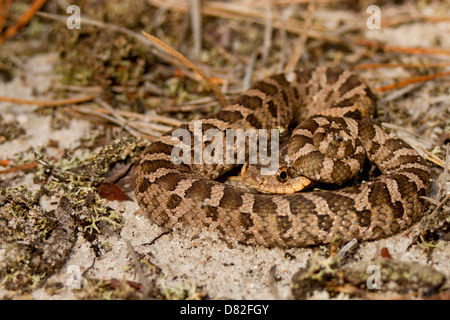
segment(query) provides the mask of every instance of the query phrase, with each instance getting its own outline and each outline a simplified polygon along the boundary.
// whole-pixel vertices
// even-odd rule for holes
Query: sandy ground
[[[257,299],[290,298],[290,280],[293,274],[301,268],[316,255],[323,256],[322,248],[300,248],[287,250],[259,248],[237,245],[229,246],[214,236],[206,233],[195,240],[179,232],[168,233],[153,241],[163,232],[144,216],[135,202],[111,202],[109,205],[119,212],[123,218],[121,233],[112,232],[99,235],[98,242],[104,249],[100,258],[96,258],[90,244],[79,236],[69,259],[58,273],[50,277],[47,282],[59,282],[68,285],[52,295],[42,287],[33,291],[27,296],[36,299],[66,299],[79,298],[80,291],[70,289],[74,274],[79,271],[86,277],[101,279],[124,279],[139,282],[126,241],[130,241],[135,251],[147,254],[151,263],[159,269],[162,273],[149,273],[149,278],[157,279],[159,285],[171,288],[196,288],[214,299]],[[59,148],[70,148],[78,144],[81,137],[89,135],[94,126],[88,121],[73,119],[68,128],[57,130],[50,129],[50,116],[36,116],[34,107],[0,102],[0,112],[5,120],[17,119],[26,130],[26,136],[0,145],[0,158],[14,159],[16,153],[41,145],[46,145],[50,139],[59,141]],[[361,243],[352,254],[352,261],[370,260],[380,255],[381,248],[387,248],[393,258],[402,261],[412,261],[428,265],[450,276],[450,241],[440,241],[438,249],[434,250],[429,258],[418,245],[412,245],[412,234],[408,235],[401,234],[390,238],[372,242]],[[51,98],[51,87],[54,80],[53,63],[57,57],[51,54],[34,56],[27,60],[25,68],[29,72],[15,77],[11,82],[0,84],[0,95],[34,99]],[[368,32],[368,37],[383,39],[403,39],[404,43],[395,42],[396,45],[427,46],[427,39],[434,38],[427,30],[421,37],[422,30],[416,26],[411,27],[407,25],[396,31],[404,35],[415,35],[400,37],[391,34],[388,38],[383,33]],[[40,186],[33,184],[33,174],[14,173],[2,176],[3,180],[15,176],[11,186],[26,185],[33,190],[38,190]],[[269,287],[270,281],[269,270],[275,265],[278,280],[276,286],[278,296],[274,296]],[[449,25],[436,24],[435,33],[446,32],[450,34]],[[330,296],[325,292],[318,292],[312,298],[326,299]],[[41,204],[52,209],[52,199],[44,199]],[[12,293],[0,288],[0,297],[10,297]],[[336,298],[346,299],[349,295],[341,293]],[[411,100],[399,103],[409,104]],[[450,48],[450,38],[446,45]]]

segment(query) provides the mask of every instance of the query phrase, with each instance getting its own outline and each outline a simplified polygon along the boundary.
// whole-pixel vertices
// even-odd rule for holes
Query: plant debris
[[[365,261],[342,266],[340,259],[333,257],[322,261],[314,259],[303,269],[296,273],[292,278],[292,294],[295,299],[304,299],[318,290],[326,290],[332,297],[340,293],[346,293],[356,297],[379,299],[384,296],[408,299],[422,297],[428,297],[438,292],[445,282],[446,278],[444,274],[428,266],[412,262],[403,262],[387,258],[379,258],[373,261]]]
[[[47,277],[58,271],[68,256],[75,240],[75,226],[73,218],[72,204],[67,198],[63,197],[55,210],[47,211],[39,205],[40,194],[31,192],[25,187],[0,189],[0,271],[1,285],[8,289],[23,292],[29,291],[43,284]]]

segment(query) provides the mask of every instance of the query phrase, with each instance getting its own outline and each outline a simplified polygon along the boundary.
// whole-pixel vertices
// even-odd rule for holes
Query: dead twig
[[[111,125],[119,127],[128,132],[134,136],[142,137],[152,141],[162,133],[168,130],[162,130],[159,132],[149,128],[153,125],[149,124],[144,128],[139,128],[132,122],[126,119],[117,116],[116,112],[115,110],[112,114],[110,110],[81,106],[74,106],[64,109],[64,110],[77,116],[85,118],[92,122],[97,124],[106,126]]]
[[[311,27],[316,7],[315,1],[311,1],[305,14],[306,17],[305,22],[303,27],[303,31],[298,40],[294,49],[291,57],[284,69],[284,72],[288,74],[289,73],[293,72],[299,62],[304,50],[305,45],[309,35],[308,31]]]
[[[4,174],[9,173],[35,168],[38,166],[38,163],[35,161],[28,163],[9,168],[2,170],[0,170],[0,174]]]
[[[200,0],[190,0],[189,4],[190,8],[191,18],[191,22],[193,35],[194,45],[194,55],[195,59],[198,59],[200,55],[202,48],[202,40],[201,33],[202,35],[201,12],[201,5]]]
[[[112,125],[120,127],[134,136],[142,137],[152,141],[162,133],[171,129],[175,126],[179,126],[182,122],[178,120],[171,118],[158,115],[144,115],[127,111],[118,110],[114,109],[101,99],[96,99],[96,102],[104,108],[97,108],[82,106],[72,106],[65,109],[64,110],[80,117],[86,118],[90,121],[102,125]]]
[[[391,51],[395,52],[411,54],[420,55],[450,55],[450,50],[447,50],[439,48],[412,48],[408,47],[390,46],[380,43],[364,39],[361,39],[356,41],[357,44],[370,47],[381,50],[386,51]]]
[[[264,33],[264,39],[262,53],[262,65],[266,64],[272,44],[273,22],[272,24],[273,17],[273,13],[274,9],[273,0],[266,0],[266,21]]]
[[[439,209],[443,207],[446,202],[450,199],[450,194],[447,194],[445,198],[440,202],[439,203],[436,207],[432,212],[430,215],[432,215],[436,213]]]
[[[9,10],[12,2],[12,0],[0,0],[0,33],[3,29],[3,27],[7,19]]]
[[[423,82],[442,77],[449,76],[450,76],[450,71],[446,72],[438,73],[432,75],[420,76],[411,78],[389,85],[377,88],[375,89],[379,92],[384,92],[389,90],[398,89],[407,85],[414,84],[414,83]]]
[[[35,100],[27,100],[18,98],[8,97],[4,97],[0,96],[0,101],[3,102],[8,102],[13,103],[30,105],[45,106],[52,106],[50,107],[61,106],[71,104],[75,104],[92,100],[97,97],[98,94],[91,94],[89,95],[73,98],[54,100],[43,101]]]
[[[208,96],[202,97],[188,102],[175,105],[162,105],[156,108],[158,113],[170,113],[189,112],[204,111],[215,103],[215,98]]]
[[[445,67],[450,66],[450,63],[447,63],[443,62],[441,63],[376,63],[362,64],[356,65],[352,68],[355,69],[369,69],[390,68],[399,68],[397,67],[406,68],[421,68],[425,69],[434,68],[441,68]]]
[[[116,113],[122,116],[130,118],[139,119],[150,122],[159,122],[173,127],[181,125],[183,122],[174,118],[157,115],[146,115],[127,111],[119,110],[115,110]],[[108,111],[100,108],[96,109],[100,112],[102,112],[107,113]],[[168,130],[167,128],[166,131]]]
[[[150,297],[152,293],[153,289],[153,283],[152,281],[148,281],[145,275],[136,252],[135,251],[129,240],[125,240],[129,254],[131,255],[131,258],[138,275],[140,281],[142,285],[143,296],[146,298]]]
[[[431,162],[432,162],[437,165],[443,168],[445,168],[445,161],[440,158],[434,154],[423,147],[421,147],[421,148],[426,155],[424,158]]]
[[[17,23],[13,26],[7,29],[4,34],[0,36],[0,45],[5,41],[17,33],[18,30],[27,24],[39,9],[45,4],[46,0],[35,0],[28,10],[26,11]]]
[[[246,69],[243,81],[242,80],[243,84],[242,87],[243,91],[247,90],[250,87],[252,79],[253,72],[254,70],[257,57],[259,54],[259,50],[255,50],[251,56],[250,60]]]
[[[95,102],[99,104],[103,107],[110,112],[111,116],[105,115],[105,118],[109,118],[109,120],[116,124],[120,125],[124,130],[129,132],[132,136],[139,137],[139,134],[135,129],[128,125],[128,121],[114,110],[107,102],[99,98],[95,98]]]
[[[394,17],[390,17],[382,20],[382,24],[384,28],[397,26],[402,24],[418,22],[425,21],[429,23],[438,23],[444,21],[450,21],[450,17],[446,16],[435,16],[421,15],[417,15],[419,16],[414,16]]]

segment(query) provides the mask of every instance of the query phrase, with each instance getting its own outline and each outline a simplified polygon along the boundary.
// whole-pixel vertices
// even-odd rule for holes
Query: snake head
[[[295,169],[287,165],[281,165],[275,174],[271,175],[261,175],[261,168],[265,166],[259,164],[253,165],[247,163],[243,165],[241,172],[241,180],[244,185],[249,188],[263,193],[274,194],[284,194],[295,193],[304,189],[312,185],[312,180],[298,174]]]

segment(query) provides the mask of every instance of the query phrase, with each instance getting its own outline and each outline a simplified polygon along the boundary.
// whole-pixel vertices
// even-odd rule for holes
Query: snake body
[[[293,132],[289,146],[289,155],[292,165],[309,179],[341,184],[349,170],[355,170],[356,163],[361,161],[361,151],[381,170],[381,175],[367,182],[335,190],[312,191],[288,194],[263,194],[215,181],[220,176],[237,165],[224,163],[175,164],[171,157],[173,149],[179,142],[172,139],[173,129],[148,146],[137,161],[134,173],[135,193],[139,204],[155,223],[168,229],[178,229],[189,228],[194,234],[206,230],[217,232],[225,239],[234,239],[241,243],[273,247],[295,247],[330,243],[338,235],[346,242],[354,238],[361,240],[373,240],[392,235],[406,228],[421,218],[424,211],[424,202],[421,197],[427,194],[430,186],[430,171],[425,160],[408,144],[365,119],[374,115],[375,105],[373,96],[367,85],[351,72],[338,69],[320,67],[313,70],[298,71],[287,75],[281,74],[269,77],[256,83],[229,105],[201,120],[203,134],[207,129],[215,129],[224,134],[227,129],[256,129],[291,128],[302,122]],[[177,128],[187,130],[194,137],[194,122],[190,121]],[[348,152],[357,154],[357,160],[346,160]],[[332,152],[332,157],[325,157],[320,152],[327,149]],[[347,142],[341,147],[337,142]]]

